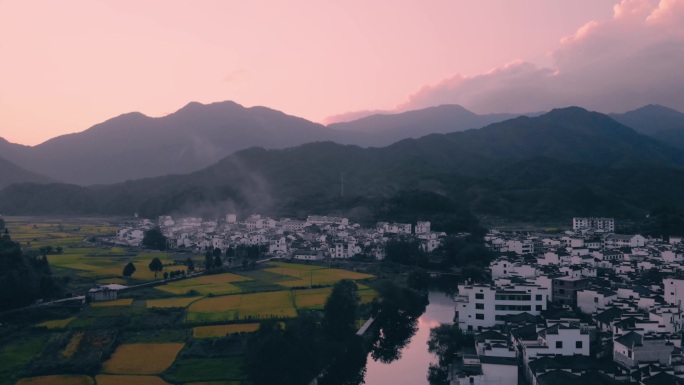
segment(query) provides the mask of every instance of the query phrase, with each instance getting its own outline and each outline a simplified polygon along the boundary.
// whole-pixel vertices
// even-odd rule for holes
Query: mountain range
[[[386,146],[407,138],[416,138],[435,133],[458,132],[516,118],[511,114],[477,115],[458,105],[445,105],[396,114],[379,114],[353,121],[325,126],[264,107],[245,108],[234,102],[223,102],[206,105],[194,102],[165,117],[154,118],[138,113],[129,113],[113,118],[79,133],[60,136],[33,147],[10,143],[0,137],[0,154],[7,161],[33,174],[46,175],[56,180],[79,185],[107,184],[177,173],[183,174],[200,170],[237,151],[256,146],[272,149],[286,148],[311,142],[328,141],[365,147]],[[650,105],[624,114],[611,114],[613,119],[670,145],[684,147],[684,114],[662,106]],[[41,181],[34,175],[11,179],[1,176],[6,181]]]
[[[514,115],[477,115],[458,106],[444,106],[396,115],[374,116],[355,122],[325,126],[264,107],[246,108],[234,102],[223,102],[204,105],[194,102],[165,117],[154,118],[138,113],[129,113],[113,118],[79,133],[60,136],[33,147],[14,144],[0,138],[0,154],[20,167],[64,182],[83,185],[115,183],[140,178],[197,171],[214,163],[236,151],[256,146],[267,148],[285,148],[316,141],[329,141],[366,146],[385,146],[404,138],[421,136],[437,132],[449,132],[481,127],[490,123],[507,119]]]
[[[580,215],[607,215],[622,218],[641,216],[659,205],[684,205],[684,152],[628,127],[605,115],[574,107],[553,110],[538,117],[520,116],[480,128],[445,134],[431,134],[415,139],[405,139],[381,148],[366,148],[329,142],[316,142],[283,149],[251,148],[236,152],[201,170],[181,175],[171,175],[90,187],[56,183],[44,185],[34,183],[14,184],[0,191],[0,212],[30,214],[131,214],[135,212],[148,216],[181,212],[260,212],[294,216],[316,213],[335,213],[372,220],[403,205],[406,210],[417,207],[427,207],[442,198],[458,206],[479,214],[522,220],[557,219]],[[374,131],[368,128],[365,133],[370,136]],[[380,126],[376,132],[388,129]]]

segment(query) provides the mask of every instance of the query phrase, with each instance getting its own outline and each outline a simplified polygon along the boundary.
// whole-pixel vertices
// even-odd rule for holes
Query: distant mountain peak
[[[634,110],[628,111],[625,113],[635,112],[639,112],[639,111],[643,112],[647,111],[652,112],[669,112],[678,114],[682,114],[683,113],[679,111],[672,108],[668,107],[658,104],[649,104],[642,107],[638,108]]]
[[[227,101],[214,102],[212,103],[204,104],[193,100],[175,112],[178,113],[187,112],[189,111],[194,112],[201,111],[209,109],[234,109],[238,108],[243,110],[245,107],[233,101]]]
[[[622,114],[609,114],[612,118],[627,126],[632,128],[642,133],[653,136],[660,132],[675,129],[680,129],[684,128],[684,113],[668,107],[657,104],[650,104],[634,110],[628,111]]]

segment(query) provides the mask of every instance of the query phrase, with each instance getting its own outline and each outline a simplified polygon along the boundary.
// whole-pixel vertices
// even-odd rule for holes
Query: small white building
[[[577,305],[581,312],[587,314],[591,314],[597,312],[597,311],[606,309],[611,303],[617,299],[617,293],[611,290],[600,288],[589,288],[577,292]]]

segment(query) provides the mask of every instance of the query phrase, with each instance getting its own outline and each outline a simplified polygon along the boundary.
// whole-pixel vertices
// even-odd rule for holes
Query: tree
[[[207,252],[205,255],[205,269],[207,270],[211,270],[213,267],[213,262],[214,260],[210,252]]]
[[[189,257],[186,261],[186,264],[188,272],[194,272],[195,268],[193,260],[190,258]]]
[[[55,249],[55,253],[58,254],[63,254],[63,248],[61,246],[57,246]]]
[[[163,279],[167,279],[169,278],[169,274],[168,272],[164,272],[163,277],[165,278]]]
[[[153,249],[162,251],[166,250],[167,243],[167,239],[162,233],[159,227],[155,227],[145,232],[144,237],[142,242],[143,246],[149,249]]]
[[[6,229],[5,228],[5,222],[3,218],[0,218],[0,230]]]
[[[351,335],[355,334],[356,330],[355,324],[357,317],[360,297],[358,293],[358,288],[355,282],[345,279],[338,282],[334,287],[324,306],[324,316],[323,325],[327,335],[330,339],[341,341],[346,339]]]
[[[222,266],[223,265],[223,261],[221,259],[221,254],[219,253],[214,256],[213,266],[217,268]]]
[[[455,353],[460,350],[462,346],[471,346],[475,343],[472,335],[463,333],[457,324],[450,325],[443,324],[430,330],[430,338],[428,342],[428,352],[438,355],[439,363],[436,365],[431,363],[428,372],[428,380],[431,385],[448,385],[448,367],[452,362]]]
[[[150,263],[149,265],[149,269],[155,274],[155,280],[157,277],[157,273],[162,271],[163,269],[163,265],[159,258],[155,257]]]
[[[59,297],[61,289],[52,278],[47,258],[37,258],[23,254],[19,243],[12,241],[6,228],[5,233],[0,239],[0,311],[27,305],[40,298],[48,298]]]
[[[125,277],[131,277],[132,275],[136,270],[136,268],[132,262],[130,262],[124,267],[123,272],[123,274],[121,274]]]

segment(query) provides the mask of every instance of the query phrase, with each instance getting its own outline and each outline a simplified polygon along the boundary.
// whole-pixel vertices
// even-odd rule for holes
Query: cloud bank
[[[492,113],[499,112],[522,113],[548,110],[557,107],[575,105],[603,112],[622,112],[652,103],[661,104],[684,112],[684,0],[623,0],[614,7],[613,17],[605,21],[590,21],[570,36],[563,38],[552,54],[553,68],[544,68],[528,62],[516,61],[472,77],[457,75],[423,87],[397,106],[395,112],[424,108],[444,104],[458,104],[478,113]],[[359,113],[336,115],[335,121],[341,121],[348,117],[359,117]]]

